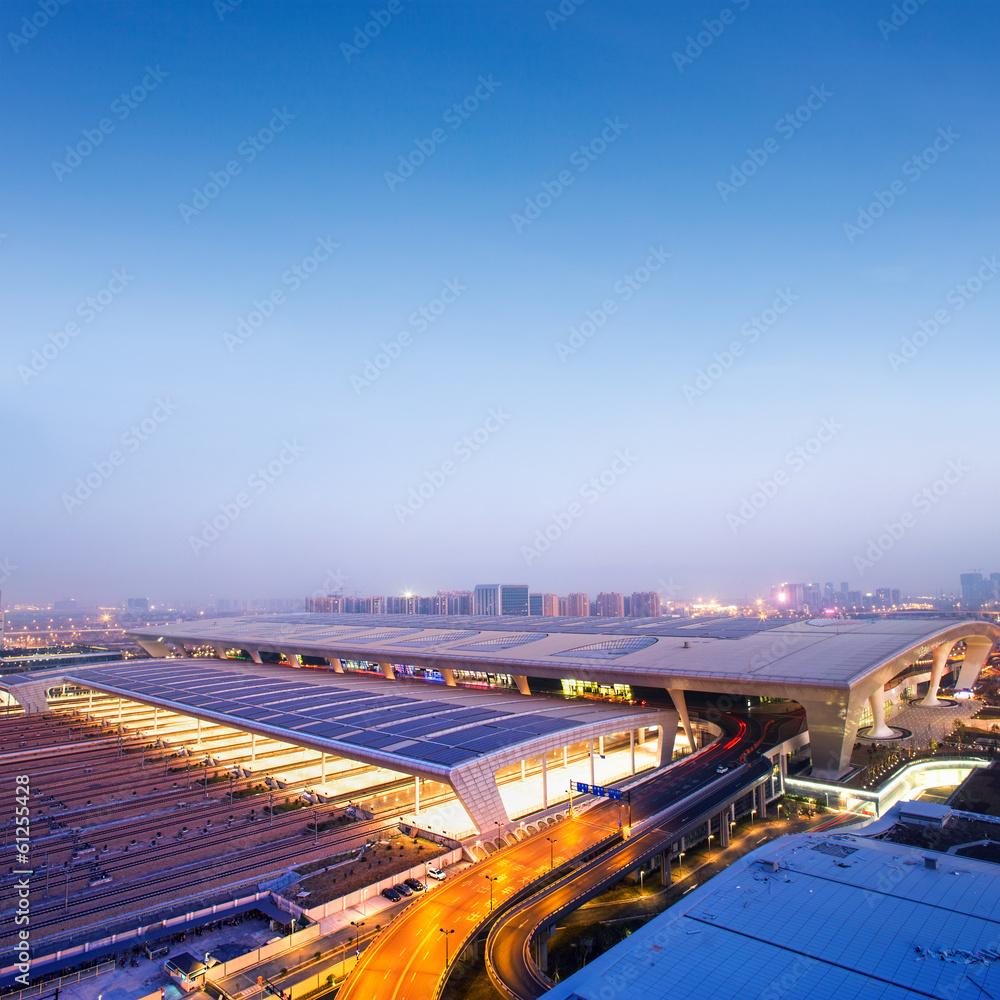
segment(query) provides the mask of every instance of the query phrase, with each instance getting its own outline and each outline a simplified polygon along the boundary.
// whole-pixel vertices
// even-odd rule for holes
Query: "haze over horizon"
[[[312,595],[337,571],[349,592],[426,594],[488,582],[529,582],[534,591],[658,590],[669,582],[684,596],[762,594],[770,584],[798,580],[956,592],[959,572],[1000,570],[994,406],[988,395],[999,313],[996,83],[1000,12],[991,3],[930,3],[899,19],[892,3],[584,3],[560,21],[558,3],[456,4],[68,3],[32,34],[21,26],[40,6],[17,0],[0,11],[6,141],[0,249],[7,303],[0,349],[0,412],[6,429],[0,573],[4,602]]]

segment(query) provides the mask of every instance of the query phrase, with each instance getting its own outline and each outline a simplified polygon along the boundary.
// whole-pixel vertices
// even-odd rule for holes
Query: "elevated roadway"
[[[763,722],[730,716],[721,719],[728,732],[706,749],[636,784],[630,794],[634,837],[621,843],[622,824],[628,824],[628,804],[603,801],[495,854],[445,884],[439,891],[410,905],[369,947],[339,993],[340,1000],[432,1000],[440,995],[450,967],[464,948],[498,915],[532,896],[544,879],[556,884],[530,900],[539,907],[521,920],[522,939],[531,919],[541,914],[538,927],[546,922],[542,911],[552,914],[556,905],[571,909],[653,853],[672,834],[663,827],[668,809],[680,825],[690,828],[695,818],[711,808],[711,804],[731,801],[742,789],[761,780],[771,765],[760,761],[750,766],[741,766],[740,757],[761,740]],[[525,961],[520,968],[507,968],[497,979],[506,984],[508,978],[531,996],[539,996],[539,987]],[[617,847],[606,869],[597,862],[587,865],[585,856]],[[586,884],[577,882],[574,875],[554,881],[573,865],[588,873]],[[719,778],[718,767],[728,767],[727,780],[712,785],[706,801],[704,789]],[[549,891],[558,895],[556,901],[548,902]],[[521,950],[523,957],[534,929]]]

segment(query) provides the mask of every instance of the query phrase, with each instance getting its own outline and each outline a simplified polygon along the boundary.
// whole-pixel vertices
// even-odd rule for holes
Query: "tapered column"
[[[386,662],[377,664],[386,678],[391,680],[395,679],[395,673],[392,664]]]
[[[692,754],[697,749],[694,738],[686,705],[685,695],[683,690],[675,689],[668,689],[675,708],[679,715],[686,735],[688,739]]]
[[[325,752],[321,752],[321,782],[325,784],[326,780],[326,756]]]
[[[440,671],[447,687],[457,687],[453,670],[449,668],[444,668]]]
[[[512,675],[520,694],[526,696],[531,694],[526,675]]]
[[[255,763],[256,755],[256,736],[255,732],[250,734],[251,740],[251,763]]]
[[[297,668],[301,668],[302,666],[301,660],[299,654],[292,652],[286,652],[285,655],[290,665]]]
[[[344,669],[341,661],[338,657],[330,659],[330,664],[334,673],[340,674],[344,674]]]
[[[630,745],[631,767],[631,775],[635,776],[636,772],[635,755],[635,729],[630,730]]]
[[[542,788],[543,808],[548,808],[547,766],[547,753],[543,753],[541,756],[542,770]]]
[[[252,649],[248,649],[247,652],[250,656],[252,661],[256,664],[262,664],[262,659],[259,650]],[[223,647],[217,647],[217,654],[222,658],[227,658]]]
[[[957,684],[958,689],[971,689],[975,683],[993,647],[993,642],[990,638],[981,636],[972,636],[965,639],[967,647]]]
[[[868,735],[868,739],[886,739],[895,737],[894,731],[886,725],[884,717],[884,687],[880,685],[869,698],[873,719],[873,725]]]
[[[590,774],[591,784],[595,784],[595,768],[594,745],[594,740],[591,738],[589,742]]]
[[[937,696],[941,680],[946,670],[948,657],[953,647],[954,642],[946,642],[934,648],[932,655],[932,668],[930,681],[927,694],[919,704],[923,707],[935,707],[941,704]]]
[[[414,788],[415,800],[415,816],[420,814],[420,777],[415,775],[415,784]]]

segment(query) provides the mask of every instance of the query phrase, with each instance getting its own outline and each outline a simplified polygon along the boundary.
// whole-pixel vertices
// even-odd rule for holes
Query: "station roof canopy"
[[[365,760],[408,773],[429,770],[439,774],[458,766],[541,741],[559,746],[594,736],[663,723],[661,711],[558,697],[522,696],[509,690],[454,688],[424,683],[393,684],[380,677],[334,674],[326,670],[301,670],[282,665],[257,665],[246,662],[172,658],[133,660],[59,671],[59,679],[236,728],[259,732],[283,741],[310,746],[352,759]]]
[[[994,623],[969,618],[902,615],[852,619],[827,618],[805,619],[748,617],[652,618],[603,618],[431,616],[301,613],[185,622],[132,628],[129,633],[138,639],[319,656],[556,678],[582,676],[603,681],[710,690],[739,683],[741,690],[777,693],[782,684],[845,688],[883,668],[890,670],[925,655],[940,642],[976,634],[996,639],[1000,630]]]

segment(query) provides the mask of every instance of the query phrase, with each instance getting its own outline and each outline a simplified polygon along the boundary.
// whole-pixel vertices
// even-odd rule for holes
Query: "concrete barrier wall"
[[[460,847],[412,868],[351,893],[304,911],[305,915],[315,922],[358,905],[382,892],[383,888],[391,887],[408,878],[423,879],[428,864],[444,868],[461,860],[462,852]]]
[[[309,927],[230,960],[213,967],[210,971],[210,979],[218,980],[249,967],[278,956],[318,938],[320,934],[320,927],[317,922]]]

